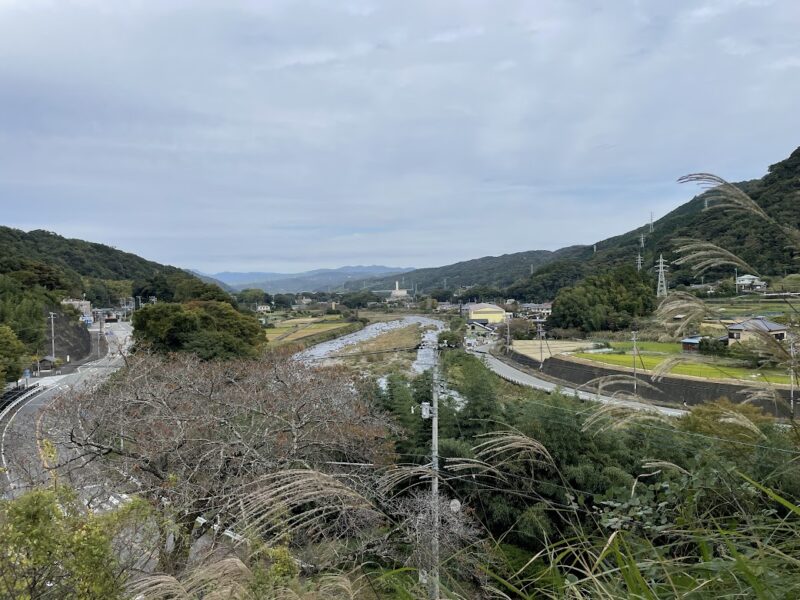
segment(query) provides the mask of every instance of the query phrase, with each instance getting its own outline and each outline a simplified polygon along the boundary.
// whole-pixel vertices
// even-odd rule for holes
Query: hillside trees
[[[10,327],[4,325],[0,325],[0,383],[7,381],[15,381],[22,375],[22,357],[25,351],[25,347],[19,340]]]
[[[588,277],[580,283],[572,287],[562,289],[555,298],[550,322],[554,328],[577,328],[584,332],[590,332],[604,330],[619,330],[628,328],[636,317],[648,315],[655,309],[655,293],[651,282],[631,267],[620,267],[606,273]]]
[[[529,277],[524,279],[520,279],[505,290],[506,297],[529,302],[546,302],[554,299],[560,289],[576,284],[587,272],[586,266],[581,262],[574,260],[560,260],[548,264],[542,267]]]
[[[264,339],[260,324],[251,316],[238,312],[228,303],[216,301],[192,301],[184,304],[168,303],[158,303],[146,306],[133,314],[134,338],[138,344],[146,345],[159,352],[170,352],[183,351],[192,352],[204,359],[222,359],[245,356],[254,356]]]

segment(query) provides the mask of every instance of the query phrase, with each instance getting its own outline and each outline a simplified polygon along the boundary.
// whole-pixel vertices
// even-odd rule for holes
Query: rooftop
[[[788,328],[784,325],[773,322],[763,318],[753,318],[728,326],[728,330],[739,331],[762,331],[767,332],[784,331]]]

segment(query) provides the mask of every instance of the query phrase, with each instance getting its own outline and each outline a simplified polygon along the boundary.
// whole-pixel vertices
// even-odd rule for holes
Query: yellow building
[[[486,324],[497,324],[506,321],[506,311],[502,308],[492,304],[484,303],[465,304],[465,310],[468,320]]]

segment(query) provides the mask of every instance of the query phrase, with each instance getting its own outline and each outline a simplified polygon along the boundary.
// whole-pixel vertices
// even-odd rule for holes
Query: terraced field
[[[274,328],[270,328],[266,330],[266,336],[269,343],[274,344],[287,343],[301,340],[320,333],[333,331],[344,328],[351,324],[338,318],[333,318],[328,316],[317,318],[302,318],[290,319],[278,322]]]

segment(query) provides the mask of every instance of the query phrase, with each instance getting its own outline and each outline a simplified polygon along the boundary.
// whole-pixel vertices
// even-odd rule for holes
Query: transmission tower
[[[650,218],[649,229],[650,233],[653,233],[654,229],[653,218],[653,212],[651,212]]]
[[[668,291],[666,279],[667,261],[663,258],[663,254],[661,254],[659,260],[657,261],[658,277],[657,297],[662,298],[668,296]]]
[[[640,244],[641,248],[644,248],[645,246],[645,237],[644,233],[641,233],[640,236]]]
[[[636,260],[637,272],[641,272],[643,265],[643,258],[641,254],[642,253],[639,253]]]

